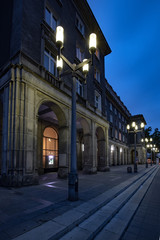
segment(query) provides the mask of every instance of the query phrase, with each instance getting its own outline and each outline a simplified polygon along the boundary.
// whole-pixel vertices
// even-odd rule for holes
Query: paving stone
[[[45,223],[38,227],[14,239],[17,240],[47,240],[60,231],[63,231],[64,228],[65,227],[57,223],[50,221],[46,223]]]

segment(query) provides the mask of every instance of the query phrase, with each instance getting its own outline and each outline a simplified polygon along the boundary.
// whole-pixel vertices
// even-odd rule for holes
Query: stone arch
[[[89,164],[91,151],[91,135],[89,122],[84,118],[80,116],[77,119],[76,123],[77,131],[77,168],[78,170],[82,170],[86,171],[85,167]]]
[[[100,171],[105,171],[107,170],[106,161],[106,146],[105,148],[106,142],[103,128],[101,127],[97,127],[96,131],[97,145],[97,169]]]
[[[54,128],[58,135],[58,166],[52,168],[52,170],[57,170],[58,172],[58,176],[63,178],[67,177],[68,171],[69,156],[68,149],[68,137],[69,139],[68,132],[68,124],[66,119],[67,119],[64,111],[61,106],[57,103],[52,101],[46,100],[41,100],[37,106],[37,158],[37,163],[38,171],[40,174],[45,172],[48,169],[44,169],[43,158],[43,151],[42,153],[43,145],[43,133],[45,128],[49,127]]]

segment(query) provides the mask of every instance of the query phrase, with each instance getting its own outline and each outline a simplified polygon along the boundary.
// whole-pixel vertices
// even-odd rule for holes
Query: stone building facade
[[[58,52],[55,41],[55,34],[56,26],[61,25],[64,29],[64,47],[62,50],[63,55],[71,62],[77,64],[81,62],[84,58],[90,58],[88,47],[88,42],[89,34],[93,32],[97,33],[98,44],[94,59],[94,63],[91,67],[85,83],[82,79],[77,78],[77,169],[87,173],[95,173],[98,171],[105,171],[109,169],[109,165],[124,164],[128,163],[128,149],[126,132],[123,128],[118,134],[124,135],[124,140],[120,141],[111,135],[112,122],[108,119],[109,115],[108,111],[109,101],[116,107],[121,115],[124,128],[131,115],[124,105],[115,94],[113,97],[106,81],[104,71],[104,57],[112,52],[88,4],[86,0],[9,0],[3,1],[0,16],[3,23],[0,49],[1,53],[0,58],[0,162],[0,182],[4,185],[16,186],[27,185],[38,183],[38,175],[50,171],[57,171],[60,178],[67,177],[70,166],[71,112],[71,90],[72,76],[70,75],[58,77],[56,66],[56,57]],[[117,155],[112,159],[111,152],[111,146],[116,143]],[[68,69],[64,64],[64,72]]]
[[[113,89],[111,85],[106,80],[106,102],[107,120],[108,120],[110,124],[109,133],[109,165],[117,165],[128,164],[130,163],[129,158],[128,136],[127,129],[127,123],[128,123],[131,116],[131,114],[123,103],[120,98]]]

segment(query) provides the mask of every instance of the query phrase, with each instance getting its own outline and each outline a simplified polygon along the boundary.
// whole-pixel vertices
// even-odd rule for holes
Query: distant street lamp
[[[151,160],[150,164],[152,167],[152,150],[154,150],[156,146],[155,144],[147,144],[147,148],[150,149],[151,153]]]
[[[78,200],[78,182],[77,165],[76,144],[76,78],[79,77],[85,81],[85,77],[83,76],[79,70],[82,69],[85,76],[89,70],[89,63],[93,63],[93,54],[95,53],[97,44],[97,38],[95,33],[90,34],[89,39],[89,51],[91,55],[91,59],[84,59],[83,62],[82,62],[77,65],[73,63],[72,63],[65,57],[61,54],[61,50],[63,46],[64,40],[64,31],[63,27],[59,26],[56,29],[56,42],[58,49],[57,64],[57,68],[59,72],[60,73],[63,67],[63,61],[66,63],[70,70],[69,72],[67,71],[66,70],[67,74],[71,73],[72,75],[72,108],[71,135],[71,162],[69,175],[68,188],[68,199],[72,201],[74,201]],[[65,73],[62,75],[66,75]]]
[[[150,146],[149,143],[150,143],[154,140],[151,138],[143,138],[145,139],[141,139],[141,142],[145,143],[146,151],[146,168],[148,168],[148,164],[147,155],[147,150],[149,147]]]
[[[135,122],[131,122],[133,123],[127,125],[127,129],[129,133],[134,133],[134,151],[135,155],[134,164],[134,172],[137,173],[137,163],[136,148],[136,136],[137,132],[141,132],[142,130],[143,128],[144,130],[145,124],[142,122],[139,124]]]

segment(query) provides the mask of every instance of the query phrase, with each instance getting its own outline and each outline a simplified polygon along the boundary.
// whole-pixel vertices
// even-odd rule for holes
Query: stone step
[[[76,227],[71,231],[66,234],[61,238],[59,239],[63,240],[67,240],[74,239],[78,240],[82,239],[85,240],[90,239],[94,239],[95,237],[108,222],[111,221],[114,216],[116,216],[116,213],[119,212],[132,197],[141,188],[142,184],[144,184],[148,186],[150,185],[150,179],[151,175],[154,171],[152,172],[150,174],[150,172],[145,175],[120,194],[107,204],[95,213]],[[141,198],[141,194],[139,194],[139,201]],[[111,238],[104,238],[106,239],[110,239]],[[50,239],[56,239],[54,238],[50,238]],[[107,232],[110,234],[110,231]],[[104,229],[104,233],[105,235],[105,231]]]
[[[125,205],[115,216],[100,232],[94,239],[96,240],[109,239],[116,240],[120,240],[122,236],[127,228],[135,213],[140,204],[144,197],[157,172],[159,170],[157,169],[150,177],[141,187]]]
[[[138,182],[141,184],[145,178],[154,171],[157,167],[153,167],[150,169],[146,169],[142,176],[137,174],[132,178],[122,183],[92,199],[67,212],[29,231],[15,238],[17,240],[32,240],[41,239],[45,240],[50,239],[59,239],[78,225],[83,224],[85,220],[87,221],[89,217],[94,218],[94,214],[100,215],[100,216],[105,214],[105,218],[107,218],[106,222],[110,220],[116,213],[119,209],[115,206],[119,201],[119,208],[124,205],[123,200],[124,196],[127,197],[127,192],[129,187],[132,187],[133,191],[135,191]],[[82,233],[87,231],[82,229]],[[118,198],[117,203],[114,200]],[[106,206],[107,202],[109,207]]]

